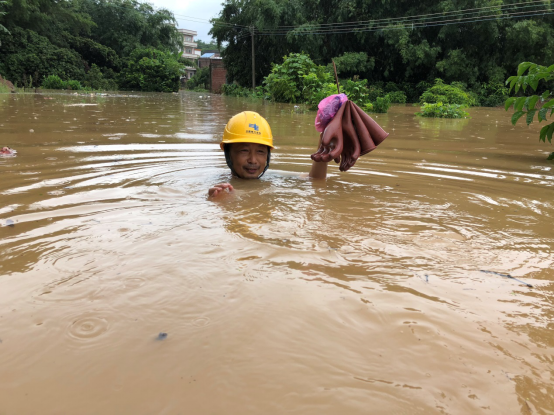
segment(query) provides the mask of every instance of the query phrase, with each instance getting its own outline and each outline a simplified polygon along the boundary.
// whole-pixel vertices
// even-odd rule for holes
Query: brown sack
[[[384,131],[377,123],[354,103],[349,100],[344,103],[321,135],[318,150],[310,157],[317,162],[328,162],[333,159],[340,164],[340,171],[346,171],[354,165],[359,157],[375,149],[389,134]]]

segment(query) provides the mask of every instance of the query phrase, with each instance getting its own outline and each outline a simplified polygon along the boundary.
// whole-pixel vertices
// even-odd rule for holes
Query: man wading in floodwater
[[[220,145],[225,154],[225,159],[234,177],[245,179],[259,179],[269,167],[273,142],[272,132],[267,121],[256,112],[246,111],[233,116],[226,125]],[[316,179],[325,179],[327,172],[327,162],[313,162],[309,177]],[[209,189],[209,197],[215,197],[226,191],[233,192],[233,186],[229,183],[220,183]]]

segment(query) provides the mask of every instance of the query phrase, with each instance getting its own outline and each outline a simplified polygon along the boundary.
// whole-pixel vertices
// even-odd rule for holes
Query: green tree
[[[118,86],[115,80],[107,78],[102,72],[100,68],[96,64],[92,64],[92,65],[88,72],[86,73],[84,81],[84,85],[95,90],[117,90]]]
[[[538,122],[546,121],[554,112],[554,99],[549,99],[552,94],[548,89],[541,94],[535,94],[527,96],[513,97],[506,100],[505,105],[506,112],[513,105],[514,113],[511,119],[512,124],[514,125],[524,116],[528,126],[534,121],[536,114]],[[517,75],[509,77],[506,82],[510,87],[510,91],[517,93],[521,89],[524,93],[529,86],[535,93],[541,83],[547,88],[553,84],[554,78],[554,64],[548,67],[529,62],[522,62],[518,67]],[[540,129],[539,140],[543,142],[547,140],[551,144],[554,131],[554,122],[551,122]],[[549,161],[554,159],[554,151],[548,157]]]
[[[115,88],[114,76],[128,65],[127,61],[134,50],[149,47],[174,54],[177,58],[182,46],[182,37],[175,26],[176,21],[172,13],[165,9],[155,10],[151,5],[133,0],[9,0],[1,5],[8,11],[0,13],[0,25],[7,30],[0,30],[0,72],[9,79],[24,85],[35,85],[47,76],[54,75],[65,81],[75,80],[85,84],[96,83],[110,89]],[[98,82],[100,72],[105,82]]]
[[[218,17],[212,20],[213,26],[210,32],[219,44],[229,43],[222,55],[228,70],[229,79],[245,87],[251,83],[251,27],[253,27],[256,53],[256,84],[271,72],[271,63],[290,53],[306,52],[318,65],[328,65],[333,57],[354,57],[361,53],[367,54],[370,67],[366,70],[362,61],[350,67],[346,76],[358,75],[369,80],[370,85],[380,82],[392,82],[400,84],[410,98],[419,95],[416,85],[423,81],[430,82],[439,77],[449,84],[455,81],[463,82],[471,89],[481,89],[482,84],[502,82],[509,71],[519,62],[532,59],[541,65],[554,60],[554,20],[549,2],[528,5],[506,0],[423,0],[416,2],[403,2],[388,0],[309,0],[226,0]],[[424,16],[410,20],[416,24],[403,24],[397,19],[406,16]],[[350,22],[366,21],[351,32],[343,28],[353,27]],[[528,17],[536,9],[542,10],[546,13]],[[344,24],[334,27],[330,24]]]
[[[193,77],[187,81],[186,87],[191,90],[198,89],[206,90],[210,88],[210,67],[205,67],[207,68],[198,69]]]
[[[50,42],[48,38],[39,35],[33,31],[16,27],[11,30],[12,36],[4,36],[0,32],[0,40],[2,44],[0,51],[0,71],[6,78],[25,86],[37,85],[45,77],[49,75],[56,75],[65,80],[70,79],[82,80],[85,74],[85,68],[82,58],[78,53],[71,49],[58,47]]]
[[[173,54],[151,48],[141,48],[132,52],[126,68],[121,72],[120,81],[120,87],[124,89],[157,92],[178,92],[180,83],[180,77],[183,71],[184,67]]]
[[[220,46],[216,42],[212,41],[208,42],[205,42],[199,39],[195,42],[197,43],[197,47],[203,51],[206,50],[221,50]]]
[[[84,0],[81,9],[89,15],[95,24],[91,31],[91,38],[97,42],[108,47],[116,52],[119,57],[127,58],[136,48],[149,47],[174,53],[177,53],[183,49],[182,38],[176,27],[177,23],[172,13],[165,9],[155,10],[152,5],[134,0]]]
[[[230,81],[236,81],[241,85],[247,87],[251,86],[252,79],[251,62],[251,40],[249,26],[255,26],[258,31],[276,29],[281,25],[294,25],[306,22],[304,4],[301,0],[264,0],[257,2],[246,0],[226,0],[218,18],[212,20],[213,26],[209,34],[213,36],[219,44],[228,43],[222,55],[227,71],[227,76]],[[255,74],[257,86],[271,72],[272,63],[280,61],[288,53],[302,51],[301,43],[292,36],[266,36],[256,35],[255,40],[256,57]],[[306,41],[303,46],[309,46]]]
[[[340,56],[333,58],[336,66],[337,74],[349,77],[352,77],[356,75],[363,75],[368,71],[373,69],[375,65],[375,61],[374,58],[370,58],[366,52],[347,52]],[[330,70],[332,66],[330,63]]]
[[[8,29],[7,29],[2,25],[0,23],[0,31],[6,32],[9,33]],[[3,16],[7,14],[6,12],[0,11],[0,16]],[[0,1],[0,5],[6,4],[8,2],[4,1]]]
[[[292,53],[283,58],[283,64],[274,64],[271,73],[264,79],[264,85],[271,99],[278,102],[311,102],[313,96],[323,85],[332,81],[332,78],[327,68],[317,65],[305,54]]]
[[[434,85],[427,90],[420,96],[420,104],[429,103],[436,103],[441,102],[444,104],[454,104],[468,106],[476,105],[475,100],[466,92],[461,88],[455,84],[451,85],[445,84],[442,79],[437,78]]]

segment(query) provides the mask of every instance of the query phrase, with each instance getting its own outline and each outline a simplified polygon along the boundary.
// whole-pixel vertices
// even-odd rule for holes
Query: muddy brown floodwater
[[[116,95],[20,94],[0,95],[0,145],[18,149],[17,157],[0,157],[0,414],[7,414],[423,414],[554,414],[553,234],[554,163],[545,159],[551,148],[537,140],[539,127],[512,126],[504,109],[470,109],[471,120],[439,120],[415,118],[413,106],[398,106],[375,119],[392,135],[345,174],[332,164],[327,182],[313,182],[296,175],[308,171],[318,136],[313,126],[315,113],[295,114],[293,107],[203,94],[126,94]],[[210,185],[231,179],[218,145],[224,125],[233,114],[246,109],[260,112],[271,124],[277,146],[270,171],[259,181],[232,180],[236,193],[215,203],[206,197]]]

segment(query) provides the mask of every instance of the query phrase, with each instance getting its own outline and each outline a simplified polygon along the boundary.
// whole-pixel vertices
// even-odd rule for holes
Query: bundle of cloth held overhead
[[[382,129],[379,125],[344,94],[336,94],[326,98],[319,103],[315,124],[316,130],[322,133],[318,150],[310,157],[317,162],[328,162],[332,160],[340,164],[340,171],[346,171],[354,165],[359,157],[368,153],[376,148],[389,134]]]

